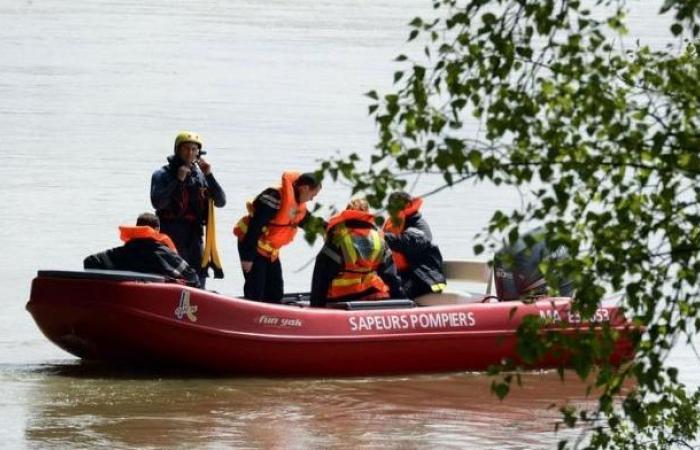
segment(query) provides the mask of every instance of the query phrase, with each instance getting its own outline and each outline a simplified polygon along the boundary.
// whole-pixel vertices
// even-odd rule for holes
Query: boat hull
[[[34,278],[27,308],[46,337],[68,352],[87,360],[134,361],[202,368],[222,373],[275,376],[348,376],[459,371],[482,371],[505,360],[519,361],[516,351],[516,329],[525,316],[532,315],[549,318],[557,332],[574,334],[590,329],[586,324],[570,324],[568,298],[548,299],[529,304],[519,302],[497,303],[475,303],[403,309],[349,311],[269,304],[236,298],[170,283],[132,280],[88,279],[52,273]],[[633,357],[632,343],[627,337],[629,326],[613,306],[598,309],[594,318],[621,332],[611,362],[619,363]],[[533,368],[557,367],[568,362],[552,355],[539,361]]]

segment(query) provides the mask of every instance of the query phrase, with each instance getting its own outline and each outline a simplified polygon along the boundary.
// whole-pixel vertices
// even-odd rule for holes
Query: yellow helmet
[[[174,145],[174,149],[176,152],[180,145],[181,144],[187,142],[192,142],[198,144],[200,151],[203,144],[200,135],[194,132],[188,131],[181,131],[176,137]]]

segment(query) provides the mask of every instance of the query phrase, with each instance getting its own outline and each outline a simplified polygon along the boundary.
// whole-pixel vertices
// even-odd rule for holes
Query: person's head
[[[146,212],[139,215],[136,222],[136,226],[149,226],[159,232],[160,226],[160,222],[158,217],[154,213]]]
[[[201,151],[202,147],[202,141],[199,134],[189,131],[181,131],[176,137],[174,145],[174,152],[182,161],[188,164],[194,163]]]
[[[305,173],[300,175],[294,183],[294,187],[297,199],[298,202],[303,203],[311,200],[320,192],[322,185],[314,173]]]
[[[388,205],[390,206],[390,210],[393,207],[399,210],[403,209],[412,199],[411,195],[404,191],[396,191],[389,195],[388,200]]]
[[[365,198],[352,198],[346,206],[346,210],[353,210],[365,212],[369,212],[369,204]]]

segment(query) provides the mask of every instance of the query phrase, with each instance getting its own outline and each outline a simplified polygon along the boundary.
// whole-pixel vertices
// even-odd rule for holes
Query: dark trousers
[[[281,265],[279,260],[272,261],[256,253],[251,270],[247,273],[244,273],[245,282],[244,287],[244,297],[251,300],[255,300],[270,303],[280,303],[283,296],[284,289]]]

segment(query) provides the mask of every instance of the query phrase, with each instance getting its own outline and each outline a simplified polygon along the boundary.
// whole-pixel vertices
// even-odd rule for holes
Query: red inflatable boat
[[[480,371],[507,358],[516,359],[516,329],[527,314],[545,318],[561,333],[574,333],[590,327],[569,313],[570,299],[548,298],[527,304],[520,302],[485,302],[486,296],[463,298],[460,304],[419,307],[409,300],[393,300],[377,302],[350,302],[338,305],[344,309],[312,309],[293,295],[285,298],[290,304],[278,305],[255,302],[165,282],[160,276],[122,272],[86,271],[82,272],[40,271],[34,280],[27,308],[44,334],[61,348],[81,358],[112,361],[130,360],[198,367],[225,373],[276,376],[344,376],[448,371]],[[592,319],[622,332],[612,362],[619,363],[633,356],[632,344],[626,337],[630,327],[615,306],[602,306]],[[533,368],[555,367],[563,361],[550,356]]]

